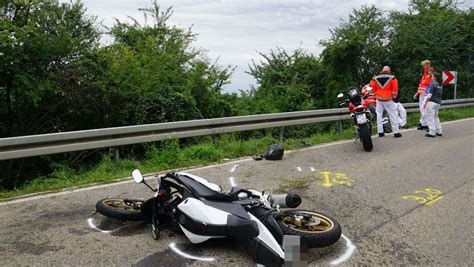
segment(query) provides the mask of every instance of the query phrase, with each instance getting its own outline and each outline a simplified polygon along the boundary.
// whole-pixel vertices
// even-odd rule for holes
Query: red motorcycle
[[[362,143],[365,151],[371,151],[373,147],[371,136],[372,134],[372,128],[371,123],[372,115],[369,106],[370,102],[361,97],[356,87],[352,86],[348,88],[346,96],[341,92],[337,97],[341,106],[346,105],[348,102],[348,107],[352,117],[356,130],[357,137],[356,140],[359,139]]]
[[[374,118],[376,118],[376,97],[372,90],[371,86],[367,83],[366,85],[362,87],[361,92],[362,99],[363,99],[365,103],[368,107]],[[389,122],[388,114],[384,110],[383,117],[383,127],[384,133],[390,133],[392,132],[390,127]]]

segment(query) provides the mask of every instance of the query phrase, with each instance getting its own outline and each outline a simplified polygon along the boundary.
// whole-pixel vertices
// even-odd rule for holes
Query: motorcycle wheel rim
[[[319,220],[318,224],[314,226],[301,225],[295,215],[288,215],[282,218],[282,224],[285,226],[301,232],[314,233],[322,233],[330,231],[334,228],[334,224],[331,219],[321,214],[309,212],[304,212],[304,214],[311,216],[310,222],[316,222],[314,221]]]
[[[142,201],[127,201],[123,199],[107,199],[102,202],[106,205],[114,208],[126,210],[141,210],[141,208],[144,202]]]

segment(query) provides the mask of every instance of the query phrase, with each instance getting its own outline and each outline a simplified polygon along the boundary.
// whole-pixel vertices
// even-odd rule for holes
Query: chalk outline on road
[[[116,229],[110,230],[103,230],[99,228],[95,225],[94,220],[93,218],[88,218],[87,221],[88,225],[93,229],[98,231],[102,233],[109,234],[114,232],[120,229],[120,227]]]
[[[121,181],[111,183],[85,187],[73,189],[65,189],[61,192],[47,193],[40,193],[36,195],[28,197],[22,197],[4,202],[0,202],[0,206],[19,203],[29,201],[47,198],[53,196],[58,196],[65,195],[70,193],[74,193],[97,189],[123,184],[128,183],[132,183],[131,176],[125,178]],[[252,161],[254,159],[245,157],[247,158],[240,159],[230,162],[216,164],[200,167],[189,169],[182,169],[189,172],[194,171],[200,170],[207,169],[219,166],[223,166],[237,163],[242,162]],[[293,153],[299,151],[303,151],[321,148],[330,146],[343,144],[352,142],[355,140],[344,140],[342,141],[338,141],[295,150],[287,151],[286,154]],[[474,118],[468,118],[466,119],[457,120],[453,121],[443,122],[441,125],[474,120]],[[147,175],[146,180],[151,179],[157,175],[160,175],[168,172],[173,170],[170,170],[162,172],[156,173],[152,173]],[[401,131],[403,132],[414,131],[418,129],[412,128]]]
[[[215,261],[215,258],[211,257],[200,257],[189,254],[182,251],[176,246],[175,242],[171,242],[169,245],[170,248],[177,254],[183,257],[190,259],[202,261]]]
[[[333,265],[338,265],[344,262],[350,258],[357,249],[353,244],[350,239],[345,236],[346,235],[341,235],[341,236],[346,242],[346,251],[340,256],[336,259],[330,262],[332,266]]]

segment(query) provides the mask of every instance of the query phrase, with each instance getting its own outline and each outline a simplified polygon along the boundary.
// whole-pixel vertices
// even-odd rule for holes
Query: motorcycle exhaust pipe
[[[270,201],[272,207],[276,207],[278,204],[280,208],[295,208],[299,206],[301,204],[302,200],[300,196],[294,193],[290,193],[288,194],[272,195]]]

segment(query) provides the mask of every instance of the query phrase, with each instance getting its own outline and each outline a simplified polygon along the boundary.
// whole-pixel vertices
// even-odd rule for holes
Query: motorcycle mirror
[[[141,183],[145,180],[144,179],[141,173],[138,169],[134,169],[136,170],[133,170],[132,175],[133,178],[136,183]]]

